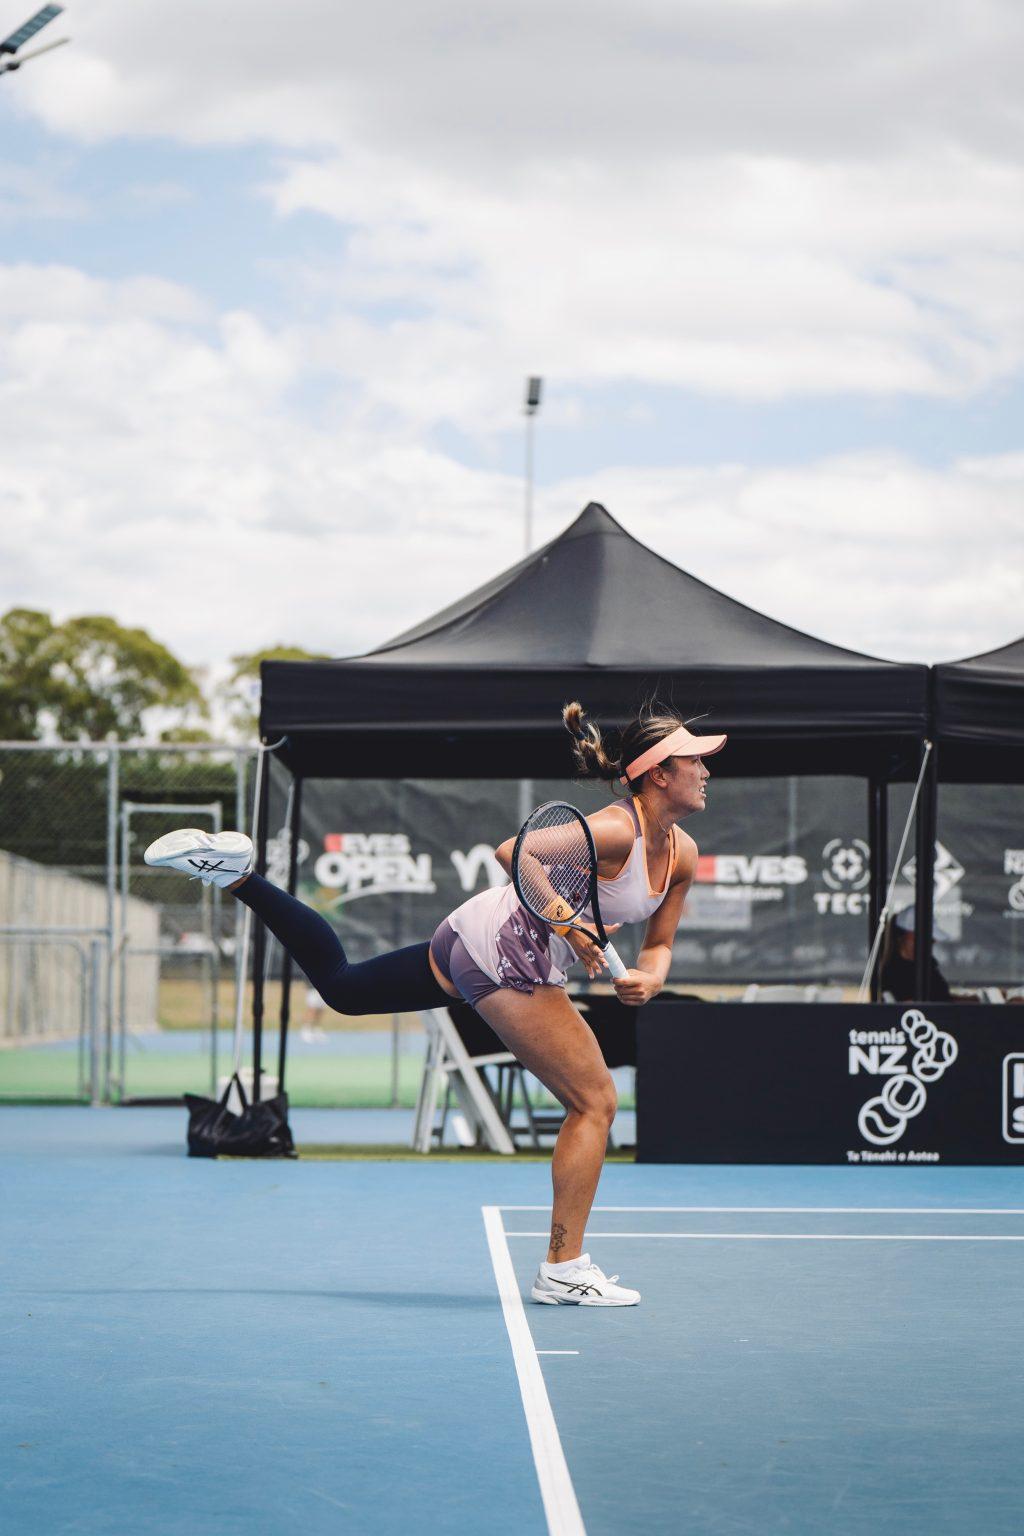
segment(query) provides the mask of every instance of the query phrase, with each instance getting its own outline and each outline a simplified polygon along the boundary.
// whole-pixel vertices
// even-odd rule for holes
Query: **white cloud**
[[[356,150],[334,159],[285,161],[268,193],[281,214],[309,208],[331,215],[350,230],[345,254],[323,291],[329,309],[385,301],[425,308],[424,318],[376,330],[376,357],[367,370],[382,388],[405,372],[404,352],[415,352],[433,372],[473,375],[477,426],[486,426],[499,408],[485,382],[538,367],[569,382],[596,383],[627,379],[744,398],[773,399],[795,394],[963,396],[1019,371],[1024,357],[1024,169],[991,165],[952,149],[891,164],[827,164],[735,156],[634,167],[555,162],[499,190]]]
[[[642,171],[611,188],[603,174],[548,173],[503,198],[353,155],[341,160],[284,164],[271,194],[282,213],[317,207],[350,227],[346,250],[330,273],[302,274],[323,305],[320,344],[354,360],[368,398],[422,424],[445,418],[472,432],[511,426],[514,409],[507,380],[538,369],[569,386],[631,381],[762,400],[820,393],[962,397],[1020,371],[1024,352],[1024,172],[993,171],[987,193],[985,169],[954,155],[920,173],[837,169],[749,160],[724,164],[713,185],[699,169],[680,164],[661,186]],[[379,302],[407,308],[408,317],[375,323],[355,311]]]
[[[53,264],[42,266],[27,261],[0,267],[0,314],[4,325],[15,328],[28,321],[44,324],[90,324],[116,321],[123,315],[141,322],[196,322],[208,312],[194,293],[182,285],[158,278],[145,276],[114,283],[96,279],[74,267]]]
[[[747,150],[824,159],[883,155],[929,140],[958,142],[984,154],[1007,154],[1007,127],[1014,121],[1024,16],[1013,0],[909,0],[894,8],[887,0],[796,0],[786,5],[751,5],[748,0],[643,0],[494,0],[484,9],[468,0],[379,0],[373,7],[340,7],[323,0],[293,0],[285,13],[273,0],[208,5],[202,0],[96,0],[74,16],[74,45],[21,79],[22,94],[51,124],[92,139],[127,132],[162,133],[199,143],[259,140],[301,146],[351,143],[354,134],[381,150],[463,165],[525,164],[558,155],[622,161]]]
[[[16,314],[0,351],[0,411],[5,422],[5,463],[0,495],[0,602],[54,607],[63,613],[102,609],[151,628],[192,661],[209,660],[277,638],[294,638],[329,649],[354,648],[406,625],[411,601],[429,609],[432,597],[419,597],[436,550],[446,547],[449,564],[436,587],[452,597],[476,574],[458,534],[477,525],[481,547],[494,545],[488,527],[498,525],[506,491],[500,476],[478,477],[437,455],[356,429],[322,432],[307,425],[289,406],[289,392],[303,377],[296,337],[270,332],[251,314],[227,314],[200,329],[153,314],[162,307],[178,313],[162,290],[143,283],[98,283],[79,274],[39,271],[32,305],[28,272],[20,268],[7,286]]]
[[[63,613],[104,610],[150,629],[194,663],[281,640],[337,653],[370,647],[480,583],[521,553],[521,485],[513,476],[466,469],[429,444],[443,422],[482,443],[518,425],[517,382],[537,371],[560,385],[544,423],[585,431],[588,390],[625,381],[757,401],[828,394],[961,400],[1019,375],[1024,361],[1024,176],[1017,97],[1024,10],[1009,0],[639,0],[506,0],[338,7],[321,0],[223,2],[98,0],[74,13],[74,43],[14,78],[3,105],[87,144],[132,144],[124,192],[170,226],[188,174],[139,181],[146,138],[262,148],[264,205],[282,223],[312,211],[337,224],[337,252],[329,263],[284,266],[304,300],[289,323],[215,306],[187,286],[149,276],[103,282],[70,265],[0,267],[0,404],[6,435],[0,498],[0,604],[33,603]],[[898,451],[821,459],[808,444],[801,466],[648,469],[624,464],[538,493],[538,536],[549,537],[593,497],[669,558],[752,606],[842,645],[890,656],[935,661],[1001,644],[1023,629],[1022,453],[965,458],[945,471],[926,470]],[[5,217],[83,214],[79,194],[8,172]]]
[[[291,406],[294,392],[323,361],[290,329],[275,331],[244,312],[211,317],[189,307],[188,294],[134,282],[115,285],[61,272],[17,270],[10,284],[18,309],[0,353],[0,408],[7,431],[0,494],[0,605],[35,604],[60,613],[107,611],[154,632],[192,663],[215,662],[232,653],[283,640],[338,654],[369,648],[440,607],[519,558],[521,546],[521,485],[509,476],[467,470],[415,440],[354,419],[329,432],[312,426]],[[1021,455],[966,460],[945,473],[925,471],[900,455],[864,455],[790,468],[614,469],[552,487],[537,497],[538,540],[553,536],[590,498],[601,500],[631,531],[693,574],[785,622],[867,652],[935,661],[1005,642],[1024,626],[1024,537],[1019,512],[1024,472]]]
[[[1018,514],[1024,485],[1024,456],[964,460],[945,472],[927,470],[902,456],[864,453],[798,466],[758,470],[735,466],[689,471],[616,469],[601,475],[600,495],[637,537],[709,584],[783,622],[849,648],[900,660],[942,661],[1002,645],[1024,633],[1024,523]],[[563,484],[545,503],[550,521],[566,517],[597,488],[583,480]]]
[[[75,20],[75,43],[38,70],[22,96],[49,126],[87,140],[155,133],[197,145],[262,143],[283,154],[266,191],[281,216],[316,209],[344,225],[344,250],[318,282],[327,324],[358,359],[368,404],[481,432],[509,422],[506,379],[539,368],[571,385],[633,380],[757,400],[826,393],[963,397],[1018,373],[1024,361],[1024,172],[1020,147],[1018,90],[1024,11],[1011,0],[906,0],[688,0],[495,1],[484,8],[464,0],[387,0],[359,11],[318,0],[201,5],[198,0],[100,0]],[[407,311],[407,319],[372,323],[359,314],[380,301]]]

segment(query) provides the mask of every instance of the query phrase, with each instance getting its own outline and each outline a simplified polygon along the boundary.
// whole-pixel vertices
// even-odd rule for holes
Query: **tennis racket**
[[[608,938],[599,910],[596,848],[591,830],[582,813],[566,802],[545,803],[532,812],[518,833],[512,857],[512,881],[521,903],[532,915],[559,929],[573,928],[589,936],[602,950],[613,978],[622,978],[628,971]],[[589,906],[596,932],[576,919]]]

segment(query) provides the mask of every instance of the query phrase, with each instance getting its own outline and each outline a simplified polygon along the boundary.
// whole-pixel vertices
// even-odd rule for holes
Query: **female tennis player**
[[[639,1293],[604,1275],[581,1248],[617,1105],[614,1085],[594,1035],[565,992],[567,969],[578,959],[592,979],[608,967],[598,943],[576,929],[558,930],[524,910],[512,884],[480,892],[449,914],[430,940],[357,964],[350,963],[333,928],[312,909],[253,872],[253,846],[246,834],[185,829],[167,834],[147,848],[145,861],[231,890],[264,921],[331,1007],[348,1015],[421,1010],[461,998],[473,1006],[521,1063],[551,1091],[567,1111],[552,1157],[553,1203],[549,1250],[532,1287],[532,1300],[545,1304],[624,1306],[637,1304]],[[705,808],[708,771],[703,759],[725,746],[725,735],[694,736],[676,713],[648,707],[621,733],[617,758],[610,756],[600,732],[575,701],[562,711],[580,775],[625,784],[629,794],[587,818],[596,849],[600,912],[609,931],[631,921],[647,923],[636,966],[612,983],[621,1002],[638,1007],[658,994],[669,972],[674,936],[697,864],[697,845],[675,822]],[[515,838],[495,850],[500,865],[510,873]]]

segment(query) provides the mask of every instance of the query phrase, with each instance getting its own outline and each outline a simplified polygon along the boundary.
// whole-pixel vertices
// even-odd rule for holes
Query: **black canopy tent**
[[[715,760],[715,775],[758,777],[795,773],[858,775],[868,779],[872,877],[870,915],[872,935],[883,903],[887,840],[886,785],[917,777],[928,718],[928,668],[889,662],[826,643],[761,614],[682,571],[635,540],[602,506],[592,502],[561,535],[451,606],[365,655],[326,662],[263,662],[260,734],[265,743],[283,740],[275,755],[293,774],[290,889],[294,889],[302,781],[306,777],[570,778],[570,743],[559,718],[565,701],[576,697],[603,725],[624,725],[644,698],[656,694],[688,718],[701,715],[700,732],[729,731],[729,748]],[[258,924],[254,1018],[258,1067],[262,996]],[[919,839],[918,868],[930,881],[933,853]],[[287,984],[282,1000],[281,1061],[283,1071],[288,1010]],[[925,791],[921,813],[934,827],[934,795]]]
[[[364,656],[329,661],[263,663],[260,730],[265,741],[288,737],[277,757],[304,777],[392,776],[399,744],[403,775],[426,777],[551,777],[569,773],[569,743],[559,720],[562,704],[575,696],[605,724],[625,724],[643,698],[655,692],[687,717],[708,714],[700,730],[730,730],[729,751],[716,761],[715,773],[743,777],[796,772],[878,775],[890,781],[916,777],[925,722],[927,668],[883,661],[821,641],[760,614],[684,572],[637,541],[602,507],[592,502],[560,536],[461,600]]]
[[[935,737],[940,753],[939,779],[947,782],[1024,784],[1024,636],[1001,648],[934,667]]]
[[[930,772],[933,784],[930,848],[934,848],[934,825],[938,783],[995,784],[1024,784],[1024,636],[1002,647],[932,668],[930,680],[933,749]],[[918,944],[917,976],[921,976],[922,950],[930,954],[932,917],[930,903],[925,911],[922,880],[917,881],[916,927],[919,934],[924,932],[927,944]],[[917,851],[921,858],[921,839]]]

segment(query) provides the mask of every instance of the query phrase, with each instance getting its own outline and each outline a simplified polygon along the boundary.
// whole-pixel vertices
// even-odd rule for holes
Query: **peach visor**
[[[725,744],[728,738],[726,734],[700,737],[692,735],[685,726],[680,726],[630,763],[620,778],[624,785],[637,778],[654,766],[673,756],[703,757],[718,752]]]

